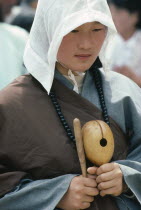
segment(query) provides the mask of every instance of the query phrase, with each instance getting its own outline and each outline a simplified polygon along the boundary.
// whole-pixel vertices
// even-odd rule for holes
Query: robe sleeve
[[[117,161],[119,164],[124,176],[124,179],[126,183],[137,199],[140,203],[141,205],[141,187],[140,189],[141,183],[141,92],[135,92],[135,95],[131,97],[127,97],[123,102],[124,104],[124,108],[126,127],[131,135],[129,139],[129,149],[127,158],[124,160]]]
[[[5,152],[9,146],[6,142],[6,145],[5,143],[5,140],[3,140],[3,136],[4,134],[9,132],[9,130],[8,129],[3,131],[3,128],[6,122],[6,120],[2,110],[2,106],[0,103],[0,145],[1,143],[0,150],[0,197],[1,197],[5,194],[12,190],[20,181],[22,179],[25,177],[29,177],[29,176],[26,172],[17,170],[17,169],[12,167],[12,162],[9,158],[9,154]],[[4,144],[5,144],[5,146],[3,146]]]
[[[1,173],[0,176],[0,182],[2,183],[0,189],[0,197],[4,195],[6,193],[12,190],[13,188],[13,186],[17,185],[20,181],[22,178],[26,177],[26,173],[25,172],[15,171],[16,172],[11,172]],[[0,171],[4,169],[2,168],[6,168],[4,166],[0,165]]]
[[[24,184],[23,179],[22,181],[13,192],[7,194],[2,198],[0,200],[0,209],[17,210],[21,209],[24,210],[31,209],[31,206],[33,210],[46,209],[51,210],[55,209],[59,202],[66,192],[67,191],[71,181],[76,175],[69,174],[67,175],[60,176],[56,178],[43,180],[32,181],[28,182],[30,183]]]

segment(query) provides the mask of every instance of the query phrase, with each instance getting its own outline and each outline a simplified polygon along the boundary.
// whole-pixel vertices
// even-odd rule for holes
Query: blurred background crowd
[[[4,88],[5,86],[18,76],[27,72],[23,65],[23,55],[25,46],[28,39],[28,35],[31,29],[35,14],[38,0],[0,0],[0,89]],[[117,29],[118,33],[114,40],[108,53],[108,57],[110,58],[111,68],[112,70],[124,75],[128,77],[136,83],[141,87],[141,52],[140,48],[141,42],[141,0],[107,0]]]
[[[17,77],[23,74],[27,73],[27,71],[24,66],[23,63],[23,56],[26,43],[28,39],[29,34],[34,18],[38,0],[0,0],[0,89],[2,89],[15,79]]]
[[[19,26],[25,29],[29,32],[31,28],[35,13],[38,1],[39,0],[0,0],[1,15],[1,19],[6,22],[10,24]]]

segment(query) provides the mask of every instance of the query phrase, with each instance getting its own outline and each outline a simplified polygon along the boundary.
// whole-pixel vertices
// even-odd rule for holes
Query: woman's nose
[[[79,38],[79,42],[78,47],[81,49],[85,49],[86,50],[91,49],[93,44],[90,36],[89,35],[85,35],[80,37]]]

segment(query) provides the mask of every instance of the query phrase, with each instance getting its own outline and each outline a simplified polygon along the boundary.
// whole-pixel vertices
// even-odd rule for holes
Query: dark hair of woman
[[[128,11],[131,13],[133,13],[137,12],[139,16],[139,20],[136,26],[136,28],[141,28],[141,0],[108,0],[108,3],[114,4],[116,7],[127,10]]]
[[[0,5],[0,22],[3,22],[3,12],[1,4]]]

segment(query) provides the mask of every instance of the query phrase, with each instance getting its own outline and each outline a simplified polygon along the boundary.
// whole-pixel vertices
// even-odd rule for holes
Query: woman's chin
[[[87,71],[92,65],[86,65],[82,67],[77,66],[79,67],[78,68],[74,67],[76,68],[71,68],[72,71],[83,72]]]

